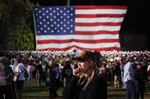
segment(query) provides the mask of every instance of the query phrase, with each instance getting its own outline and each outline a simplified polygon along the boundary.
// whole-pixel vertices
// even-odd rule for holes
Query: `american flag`
[[[100,51],[120,50],[119,36],[119,32],[121,27],[121,23],[122,23],[127,10],[127,6],[51,6],[49,7],[41,7],[35,8],[33,12],[34,18],[36,37],[36,49],[39,50],[52,50],[50,51],[59,50],[68,50],[72,48],[82,49]]]

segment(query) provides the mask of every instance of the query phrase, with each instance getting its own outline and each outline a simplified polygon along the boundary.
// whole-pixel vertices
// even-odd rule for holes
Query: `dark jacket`
[[[68,85],[64,93],[64,99],[107,99],[107,84],[105,79],[103,79],[105,78],[99,75],[94,75],[94,78],[92,80],[84,90],[82,88],[84,87],[78,84],[77,83],[79,79],[80,78],[78,78],[74,76],[73,77],[69,84]]]

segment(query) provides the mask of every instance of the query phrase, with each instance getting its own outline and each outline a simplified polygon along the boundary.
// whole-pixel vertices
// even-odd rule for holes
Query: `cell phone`
[[[76,63],[74,66],[74,69],[78,68],[78,65]]]

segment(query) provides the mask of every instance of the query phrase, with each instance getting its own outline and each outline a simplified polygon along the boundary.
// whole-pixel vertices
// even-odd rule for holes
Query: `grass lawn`
[[[34,80],[27,82],[25,82],[25,84],[23,92],[23,99],[49,99],[48,95],[49,97],[49,94],[48,87],[46,87],[43,85],[44,86],[40,86],[36,83],[38,82]],[[125,90],[121,88],[113,88],[112,86],[108,86],[108,99],[125,99]],[[146,85],[145,94],[145,99],[150,99],[150,82]],[[62,99],[61,88],[60,88],[58,92],[59,97],[55,98],[58,99]]]

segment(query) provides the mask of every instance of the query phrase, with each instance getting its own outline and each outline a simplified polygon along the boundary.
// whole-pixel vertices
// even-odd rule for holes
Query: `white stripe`
[[[92,27],[80,26],[76,26],[75,29],[75,31],[97,31],[101,30],[104,31],[102,30],[107,31],[119,31],[121,26],[96,26]]]
[[[76,46],[84,48],[103,48],[116,47],[120,48],[120,46],[119,42],[107,43],[103,43],[89,44],[85,43],[87,44],[83,43],[71,42],[69,43],[65,43],[61,44],[55,43],[49,44],[45,44],[37,45],[37,48],[40,49],[53,48],[66,48],[72,46]]]
[[[75,18],[75,23],[89,23],[102,22],[122,22],[124,18],[122,17],[118,18],[114,18],[107,17],[103,18]]]
[[[119,39],[119,35],[117,34],[102,34],[98,35],[42,35],[36,36],[36,40],[68,40],[72,39],[83,40],[90,40],[105,39]]]
[[[127,10],[125,9],[77,9],[75,13],[78,14],[125,14]]]

